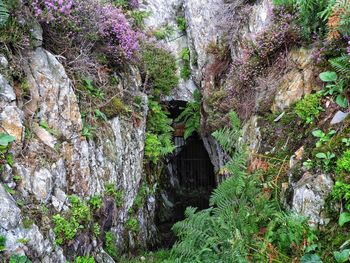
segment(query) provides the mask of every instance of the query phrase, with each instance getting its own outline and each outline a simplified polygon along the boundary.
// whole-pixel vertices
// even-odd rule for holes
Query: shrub
[[[149,87],[153,87],[153,92],[155,96],[168,95],[173,88],[178,85],[178,78],[176,75],[176,61],[174,56],[165,50],[156,46],[151,43],[144,43],[142,47],[142,58],[144,65],[145,69],[144,69],[150,80]]]
[[[174,148],[172,141],[172,133],[173,129],[171,126],[172,120],[168,117],[168,113],[162,109],[161,105],[159,105],[156,101],[150,100],[149,103],[149,113],[147,123],[147,129],[145,145],[145,156],[148,160],[154,164],[156,164],[159,160],[161,158],[172,152]]]
[[[323,109],[321,106],[320,98],[320,94],[307,94],[303,99],[296,103],[295,108],[295,112],[298,116],[301,119],[307,123],[312,123],[317,116],[318,118],[318,116]]]

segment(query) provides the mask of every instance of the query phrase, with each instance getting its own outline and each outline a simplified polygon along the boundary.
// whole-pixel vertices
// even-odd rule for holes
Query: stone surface
[[[333,181],[329,175],[323,174],[315,174],[315,175],[306,172],[303,176],[296,184],[293,188],[294,192],[291,207],[292,210],[305,216],[309,219],[309,223],[312,225],[324,225],[328,222],[323,212],[326,198],[331,191],[333,186]]]
[[[341,111],[337,111],[335,115],[334,116],[331,121],[331,125],[337,124],[340,123],[345,120],[350,113],[348,112],[345,113]]]
[[[312,54],[312,50],[302,49],[293,49],[289,55],[293,68],[286,73],[282,77],[279,81],[279,83],[272,108],[273,111],[281,111],[290,106],[294,103],[300,100],[304,95],[312,92],[315,87],[315,78]]]

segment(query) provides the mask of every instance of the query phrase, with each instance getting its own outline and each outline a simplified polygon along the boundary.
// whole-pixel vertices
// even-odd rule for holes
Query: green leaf
[[[342,213],[341,212],[339,219],[339,225],[342,226],[346,223],[349,222],[350,222],[350,213],[346,212]]]
[[[312,254],[308,253],[309,254],[305,254],[301,259],[300,262],[303,263],[322,263],[322,261],[320,257],[316,254]]]
[[[10,143],[16,140],[16,138],[14,136],[3,133],[1,133],[0,136],[0,145],[3,146],[7,147],[9,143]]]
[[[320,138],[321,138],[325,136],[325,133],[324,132],[320,130],[317,130],[312,132],[313,136]]]
[[[350,249],[346,249],[339,252],[339,251],[334,252],[334,258],[335,258],[337,263],[343,263],[348,262],[350,253]]]
[[[337,80],[337,76],[336,72],[330,71],[325,71],[327,72],[323,72],[319,75],[321,80],[324,82],[333,82]]]
[[[347,108],[348,106],[348,101],[346,97],[342,95],[338,95],[336,98],[336,102],[340,107]]]
[[[326,159],[327,157],[328,156],[324,153],[317,153],[316,156],[317,158],[322,159]]]

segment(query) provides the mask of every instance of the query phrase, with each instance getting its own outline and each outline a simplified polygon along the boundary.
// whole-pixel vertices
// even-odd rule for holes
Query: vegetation
[[[171,127],[172,121],[168,116],[168,113],[162,109],[161,105],[160,105],[155,101],[149,100],[149,112],[147,124],[147,129],[145,145],[145,156],[151,163],[155,164],[163,157],[172,152],[173,152],[174,148],[172,141],[172,134],[173,128]]]
[[[230,115],[231,119],[231,127],[217,131],[213,135],[219,142],[225,151],[231,155],[231,159],[227,163],[224,168],[231,176],[218,186],[212,195],[210,200],[211,208],[197,212],[195,208],[187,208],[185,220],[175,224],[173,229],[180,241],[172,248],[172,257],[175,262],[247,262],[248,258],[256,262],[267,262],[272,259],[278,262],[288,262],[296,256],[302,257],[306,252],[306,246],[312,245],[314,237],[305,220],[298,216],[281,211],[277,199],[267,197],[262,190],[262,184],[257,173],[247,174],[245,165],[246,161],[245,147],[239,143],[240,129],[240,122],[236,114],[232,112]]]
[[[4,251],[6,248],[6,237],[2,235],[0,235],[0,252]]]
[[[201,95],[199,91],[197,90],[196,89],[193,96],[195,100],[187,102],[186,106],[181,113],[177,118],[175,121],[178,122],[183,122],[185,125],[185,129],[184,138],[186,139],[191,136],[194,132],[199,132],[200,127],[201,115],[200,111],[201,107]]]
[[[118,249],[116,247],[116,240],[114,234],[111,232],[106,232],[105,235],[105,249],[108,254],[114,259],[118,259],[119,255]]]
[[[323,109],[321,106],[320,95],[318,94],[310,94],[305,96],[303,99],[296,103],[295,109],[295,113],[297,114],[299,118],[308,124],[313,122],[315,118],[317,118]]]
[[[183,65],[181,69],[180,75],[183,79],[187,80],[189,79],[191,74],[190,61],[190,52],[189,48],[183,48],[181,52],[181,58]]]
[[[160,48],[153,44],[149,43],[144,43],[142,47],[142,58],[147,76],[149,77],[150,83],[148,83],[152,88],[155,96],[165,95],[169,95],[170,91],[178,84],[178,79],[176,75],[176,61],[174,57],[168,52]]]
[[[177,20],[177,25],[180,31],[184,32],[185,30],[186,32],[187,27],[187,23],[185,18],[183,17],[178,17]]]
[[[12,255],[9,260],[9,263],[31,263],[33,262],[29,260],[26,256],[18,255]]]
[[[95,263],[95,261],[93,257],[90,257],[86,256],[82,257],[78,256],[80,257],[75,258],[74,263]]]

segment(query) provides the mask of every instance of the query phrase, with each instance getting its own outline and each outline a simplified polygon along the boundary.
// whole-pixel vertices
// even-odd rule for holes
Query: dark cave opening
[[[156,222],[159,232],[160,242],[162,247],[169,247],[173,245],[176,239],[170,228],[176,223],[185,218],[184,213],[187,207],[196,207],[200,210],[209,207],[209,198],[213,189],[216,187],[214,168],[200,136],[196,133],[185,140],[183,136],[184,128],[184,124],[173,122],[174,134],[173,139],[176,149],[172,155],[167,159],[166,168],[163,174],[161,186],[161,191],[158,200],[157,218]],[[186,102],[182,101],[170,101],[167,106],[171,118],[174,119],[181,113],[182,108],[186,106]]]

